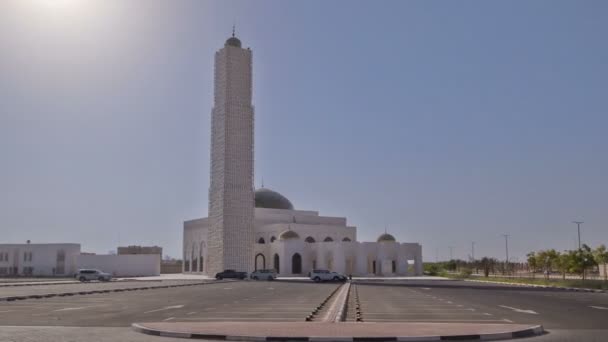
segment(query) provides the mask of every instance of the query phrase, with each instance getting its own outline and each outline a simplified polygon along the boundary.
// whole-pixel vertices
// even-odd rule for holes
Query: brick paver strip
[[[289,340],[318,341],[337,339],[345,341],[409,341],[458,339],[479,340],[487,340],[523,337],[542,334],[543,330],[542,326],[525,324],[421,323],[406,322],[392,323],[358,323],[352,322],[338,323],[290,322],[154,322],[150,323],[134,323],[133,328],[137,331],[153,335],[228,340],[269,341],[285,341]]]

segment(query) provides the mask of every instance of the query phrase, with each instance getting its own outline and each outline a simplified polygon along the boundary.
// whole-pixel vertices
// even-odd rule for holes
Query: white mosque
[[[376,242],[357,242],[357,227],[347,225],[347,218],[322,216],[317,211],[296,210],[290,200],[279,193],[263,187],[254,191],[253,179],[254,167],[254,110],[252,104],[252,53],[250,49],[241,47],[241,41],[233,35],[215,55],[214,106],[212,112],[211,157],[211,183],[209,191],[209,217],[185,221],[183,230],[184,272],[193,272],[211,275],[226,269],[250,272],[256,269],[273,268],[282,276],[303,275],[314,269],[327,269],[357,276],[422,275],[422,249],[420,244],[397,242],[395,238],[386,232],[378,237]]]

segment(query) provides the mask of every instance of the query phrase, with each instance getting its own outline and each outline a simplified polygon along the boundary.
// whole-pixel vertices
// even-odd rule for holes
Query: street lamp
[[[580,230],[580,225],[584,223],[583,221],[573,221],[572,223],[576,224],[577,225],[578,235],[578,247],[579,251],[581,249],[581,245]]]

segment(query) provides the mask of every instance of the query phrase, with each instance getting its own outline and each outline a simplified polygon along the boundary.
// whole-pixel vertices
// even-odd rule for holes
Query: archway
[[[349,237],[345,237],[341,240],[344,242],[351,242],[351,239]]]
[[[301,274],[302,272],[302,259],[300,254],[299,253],[295,253],[292,258],[292,274]]]
[[[280,262],[278,253],[277,255],[276,253],[274,256],[274,268],[277,273],[280,273],[280,266],[279,262]]]
[[[315,239],[313,237],[309,236],[305,239],[305,242],[310,243],[315,243]]]
[[[257,243],[260,244],[265,244],[265,241],[263,237],[261,237],[259,238]]]
[[[328,238],[327,236],[324,240],[324,242],[332,242],[334,241],[333,238],[332,238],[328,236]]]
[[[262,253],[258,253],[255,257],[255,270],[264,269],[266,268],[265,261],[265,257]]]
[[[273,235],[270,240],[271,243],[273,243],[276,239],[275,235],[274,237]]]
[[[200,244],[199,253],[199,270],[200,272],[204,272],[205,270],[204,263],[203,248],[205,247],[205,243],[203,240]]]

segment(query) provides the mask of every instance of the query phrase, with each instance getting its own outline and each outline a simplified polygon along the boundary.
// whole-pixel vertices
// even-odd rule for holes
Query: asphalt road
[[[332,283],[317,284],[305,281],[275,282],[234,281],[234,282],[174,288],[36,299],[0,303],[0,341],[64,341],[65,336],[75,341],[92,334],[91,341],[111,341],[118,336],[124,341],[163,341],[168,339],[143,335],[131,331],[129,325],[133,322],[174,321],[301,321],[340,284]],[[549,289],[527,288],[457,281],[396,281],[356,281],[351,288],[350,305],[356,288],[362,312],[364,322],[393,321],[414,321],[485,323],[507,322],[541,324],[550,332],[543,336],[525,339],[535,341],[608,341],[608,294],[558,291]],[[53,290],[64,291],[68,285],[52,285]],[[347,319],[352,320],[353,310],[349,307]],[[38,286],[26,287],[31,291],[37,291]]]
[[[394,282],[355,282],[361,304],[363,321],[408,321],[459,322],[504,322],[541,324],[550,332],[546,335],[528,339],[536,341],[608,341],[608,293],[571,292],[551,289],[515,287],[493,284],[484,284],[460,281],[418,281]]]

